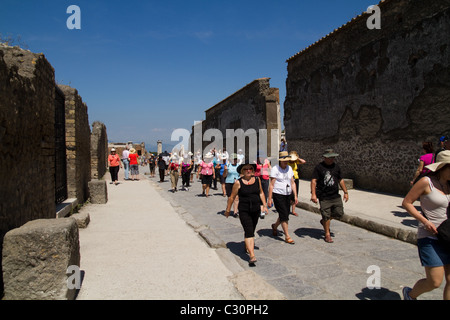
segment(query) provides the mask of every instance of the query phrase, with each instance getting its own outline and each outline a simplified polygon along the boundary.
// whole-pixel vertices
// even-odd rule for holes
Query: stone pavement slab
[[[232,273],[224,264],[221,259],[181,218],[171,205],[161,197],[145,178],[141,177],[141,181],[123,181],[117,186],[108,183],[108,204],[89,204],[80,209],[89,213],[91,221],[87,228],[80,230],[81,269],[84,276],[77,300],[106,299],[118,300],[141,299],[187,299],[191,300],[204,299],[220,299],[237,300],[244,299],[232,282]]]

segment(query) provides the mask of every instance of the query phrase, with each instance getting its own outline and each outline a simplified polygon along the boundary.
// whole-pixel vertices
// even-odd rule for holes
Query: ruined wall
[[[91,143],[91,179],[101,179],[105,174],[107,170],[108,144],[107,133],[106,126],[102,123],[97,121],[92,124]]]
[[[224,139],[223,146],[226,147],[226,129],[243,129],[244,132],[250,129],[255,129],[257,133],[259,129],[268,129],[267,140],[268,147],[267,154],[270,155],[271,137],[270,130],[275,129],[279,130],[279,88],[270,88],[270,78],[264,78],[255,80],[230,96],[209,109],[205,111],[206,117],[202,124],[203,133],[209,129],[217,129],[221,131]],[[235,141],[235,150],[227,150],[229,154],[237,151],[237,141]],[[247,138],[245,149],[248,157],[249,146]],[[203,148],[212,143],[206,140],[203,144]],[[277,154],[278,149],[274,152]],[[264,149],[263,153],[267,153]]]
[[[450,1],[389,0],[380,3],[381,15],[381,30],[369,30],[366,25],[369,15],[360,16],[288,60],[287,94],[284,107],[285,111],[284,122],[289,149],[298,151],[301,157],[309,162],[302,167],[302,177],[310,179],[313,168],[321,159],[324,149],[331,147],[340,154],[339,161],[347,178],[353,179],[356,187],[400,194],[406,193],[409,189],[409,183],[418,165],[417,160],[421,153],[421,142],[427,140],[436,142],[439,136],[450,130],[449,112],[450,107]]]
[[[31,220],[39,218],[55,218],[55,183],[54,179],[55,171],[54,157],[55,133],[54,123],[55,111],[55,93],[54,70],[43,54],[35,54],[16,47],[8,47],[0,44],[0,184],[0,241],[7,231],[20,226]]]
[[[66,143],[67,165],[67,176],[68,198],[78,198],[79,203],[84,203],[89,197],[88,183],[91,179],[91,156],[90,152],[91,148],[90,137],[91,133],[88,118],[87,107],[79,95],[77,90],[65,85],[58,85],[65,96],[66,118]]]

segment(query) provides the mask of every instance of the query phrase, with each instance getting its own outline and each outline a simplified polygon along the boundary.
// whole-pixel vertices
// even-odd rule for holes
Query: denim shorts
[[[422,266],[427,267],[438,267],[450,264],[450,251],[441,245],[438,240],[429,238],[421,238],[417,240],[418,251],[420,259]]]

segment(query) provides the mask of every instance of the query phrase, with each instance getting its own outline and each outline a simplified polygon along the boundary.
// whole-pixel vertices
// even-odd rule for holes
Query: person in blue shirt
[[[238,171],[237,170],[238,166],[237,161],[237,157],[236,153],[231,155],[232,163],[228,163],[226,167],[224,168],[225,184],[226,195],[230,198],[235,181],[239,179],[240,175]],[[237,195],[233,203],[233,209],[234,217],[238,217],[238,210],[237,212],[239,198]]]

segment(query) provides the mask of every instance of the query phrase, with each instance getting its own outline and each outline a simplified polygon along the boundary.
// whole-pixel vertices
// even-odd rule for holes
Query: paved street
[[[224,215],[227,198],[223,197],[218,183],[219,190],[211,190],[209,198],[201,196],[201,184],[194,176],[194,182],[189,191],[179,191],[172,194],[168,176],[165,183],[159,183],[159,178],[151,178],[145,176],[162,197],[168,200],[179,214],[192,217],[195,221],[194,227],[198,229],[210,229],[224,244],[243,268],[250,269],[283,294],[286,299],[342,299],[349,300],[360,299],[364,300],[381,299],[397,300],[402,298],[401,291],[403,286],[413,286],[416,281],[424,276],[424,271],[420,264],[416,246],[411,244],[375,233],[338,221],[332,221],[331,230],[334,235],[334,243],[328,244],[323,239],[323,229],[319,222],[320,218],[318,214],[297,208],[298,217],[291,215],[289,226],[290,234],[297,244],[293,245],[285,243],[280,227],[279,237],[272,236],[271,224],[275,222],[277,215],[273,208],[265,219],[259,221],[256,236],[256,256],[258,260],[255,267],[248,266],[248,257],[244,250],[243,231],[239,219],[231,217],[227,219]],[[420,299],[442,299],[442,287],[420,297]],[[379,274],[379,289],[369,289],[367,284],[378,285],[374,278]],[[140,167],[142,173],[149,169]],[[352,190],[350,190],[350,202],[352,198]]]

